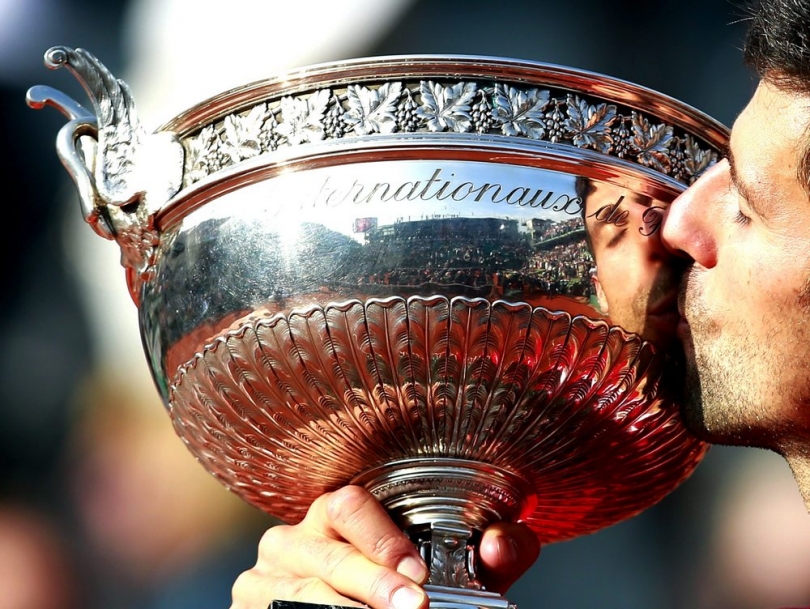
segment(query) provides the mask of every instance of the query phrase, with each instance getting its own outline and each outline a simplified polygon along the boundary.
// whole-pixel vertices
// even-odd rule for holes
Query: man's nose
[[[676,199],[665,212],[661,234],[661,240],[664,247],[677,256],[688,259],[705,268],[714,267],[717,259],[716,223],[711,212],[714,202],[729,190],[730,174],[728,161],[724,159],[710,168],[691,186]]]

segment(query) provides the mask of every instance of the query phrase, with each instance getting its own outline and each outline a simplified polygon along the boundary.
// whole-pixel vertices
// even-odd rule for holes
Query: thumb
[[[540,544],[536,535],[526,525],[515,523],[498,523],[487,528],[483,534],[479,549],[479,554],[481,565],[481,579],[488,590],[503,593],[533,564],[540,554]]]

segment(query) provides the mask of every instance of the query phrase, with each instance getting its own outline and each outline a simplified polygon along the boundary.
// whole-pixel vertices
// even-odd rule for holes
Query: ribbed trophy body
[[[98,232],[119,242],[152,371],[179,435],[206,468],[243,499],[289,522],[300,521],[316,496],[352,482],[369,487],[417,543],[432,567],[428,593],[435,607],[507,607],[508,601],[483,589],[475,571],[475,545],[482,529],[497,520],[523,520],[545,544],[589,533],[642,511],[678,485],[696,466],[706,449],[683,428],[673,396],[679,369],[675,337],[677,270],[657,237],[663,212],[670,201],[715,160],[727,137],[725,129],[688,106],[629,83],[561,67],[490,58],[391,57],[318,66],[225,93],[183,114],[152,135],[137,125],[128,89],[85,51],[56,48],[46,56],[51,66],[68,65],[86,84],[98,108],[95,118],[53,90],[32,88],[32,105],[55,104],[73,120],[60,132],[58,150],[80,189],[85,215]]]

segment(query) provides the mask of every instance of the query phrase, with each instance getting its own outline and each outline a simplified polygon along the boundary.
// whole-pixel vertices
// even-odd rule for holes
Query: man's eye
[[[733,203],[730,202],[730,204],[736,203],[736,209],[734,212],[734,222],[739,225],[746,225],[751,221],[750,208],[748,200],[738,189],[735,183],[732,187],[734,190],[734,195]]]
[[[745,214],[738,208],[734,219],[735,223],[742,225],[746,225],[750,222],[751,218]]]
[[[606,249],[611,249],[617,247],[624,239],[628,231],[626,227],[615,232],[609,241],[606,245]]]

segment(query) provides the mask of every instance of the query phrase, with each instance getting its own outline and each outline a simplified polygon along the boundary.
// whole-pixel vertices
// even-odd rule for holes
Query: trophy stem
[[[354,479],[353,483],[365,486],[382,504],[415,543],[430,569],[430,578],[425,588],[432,607],[467,609],[482,607],[493,609],[506,609],[513,606],[499,594],[486,591],[477,576],[478,545],[483,531],[489,524],[500,521],[514,521],[534,509],[536,498],[531,486],[519,475],[491,464],[450,458],[420,458],[393,462],[366,471]]]

